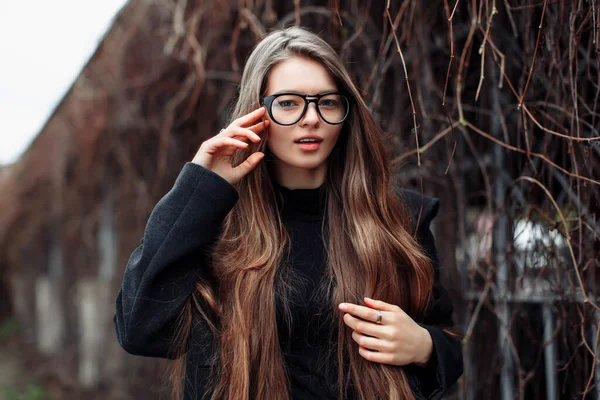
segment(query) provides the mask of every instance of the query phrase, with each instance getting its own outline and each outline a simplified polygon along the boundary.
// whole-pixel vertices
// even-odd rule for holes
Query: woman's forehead
[[[270,72],[267,82],[267,95],[278,93],[286,91],[311,94],[316,94],[331,91],[335,91],[337,88],[334,81],[329,72],[322,64],[314,60],[303,57],[292,57],[274,66]]]

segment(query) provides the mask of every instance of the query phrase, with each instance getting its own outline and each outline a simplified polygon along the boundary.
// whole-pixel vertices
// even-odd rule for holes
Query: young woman
[[[428,226],[438,210],[440,200],[393,187],[383,135],[335,51],[319,37],[299,27],[273,32],[260,42],[247,60],[240,86],[239,97],[229,126],[203,143],[192,161],[185,164],[171,191],[153,208],[141,244],[130,257],[116,304],[115,327],[120,345],[130,354],[177,359],[186,367],[175,379],[175,388],[182,386],[184,399],[438,399],[462,374],[461,341],[452,330],[452,304],[440,284],[434,239]]]

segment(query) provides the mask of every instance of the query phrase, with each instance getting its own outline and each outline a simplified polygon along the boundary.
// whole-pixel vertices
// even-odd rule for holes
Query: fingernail
[[[348,307],[347,306],[345,303],[340,303],[339,305],[339,309],[344,310]]]

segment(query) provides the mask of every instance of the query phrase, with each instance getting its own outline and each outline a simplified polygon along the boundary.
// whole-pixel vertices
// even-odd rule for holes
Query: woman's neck
[[[324,184],[327,170],[327,164],[323,163],[316,168],[312,169],[303,168],[291,166],[280,161],[277,161],[275,168],[275,178],[280,185],[290,189],[314,189],[319,187]]]

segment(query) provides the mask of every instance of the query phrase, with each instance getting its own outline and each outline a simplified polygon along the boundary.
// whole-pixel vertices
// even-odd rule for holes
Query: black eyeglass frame
[[[319,116],[325,123],[332,125],[337,125],[343,123],[347,118],[350,113],[350,110],[354,100],[353,96],[337,91],[332,91],[319,94],[302,94],[295,92],[283,92],[261,98],[259,103],[266,106],[269,115],[273,121],[279,125],[288,126],[298,123],[304,116],[310,103],[314,102]],[[278,97],[284,95],[295,95],[304,99],[304,107],[298,119],[294,122],[285,124],[279,122],[273,117],[271,108],[274,100]],[[348,106],[346,113],[342,119],[338,122],[333,123],[326,120],[321,113],[319,106],[319,101],[321,98],[333,94],[338,95],[346,99]]]

